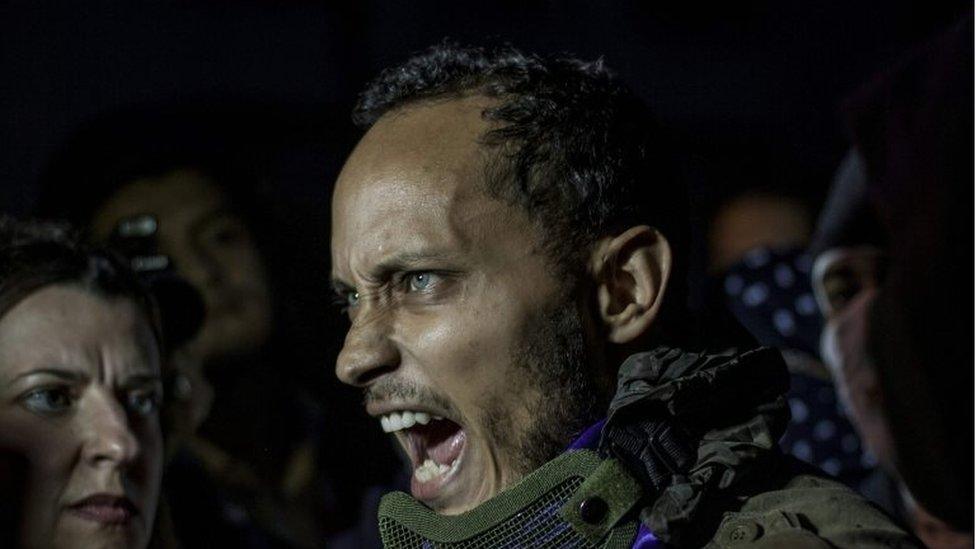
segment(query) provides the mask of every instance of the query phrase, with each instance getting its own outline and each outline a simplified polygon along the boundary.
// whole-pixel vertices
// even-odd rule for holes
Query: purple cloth
[[[586,429],[567,447],[567,451],[585,449],[596,450],[598,446],[602,431],[607,419],[602,419]],[[631,549],[656,549],[662,546],[660,542],[654,535],[645,525],[641,523],[634,540]]]
[[[601,433],[607,419],[602,419],[586,429],[567,447],[567,451],[570,450],[587,449],[596,450],[598,446]]]
[[[656,549],[662,546],[661,542],[654,535],[643,523],[641,523],[634,542],[631,548],[634,549]]]

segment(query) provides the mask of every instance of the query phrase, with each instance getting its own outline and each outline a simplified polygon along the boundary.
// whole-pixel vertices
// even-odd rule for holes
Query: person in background
[[[814,263],[811,279],[826,323],[821,340],[822,355],[837,380],[838,390],[865,442],[883,465],[904,483],[917,532],[931,547],[952,546],[959,539],[972,546],[973,493],[972,354],[972,283],[973,19],[971,14],[946,33],[913,52],[892,69],[876,77],[848,101],[846,110],[853,146],[838,172],[811,246]]]
[[[742,191],[723,201],[712,216],[708,233],[709,266],[712,272],[724,272],[741,261],[749,252],[758,248],[767,248],[797,250],[805,248],[812,232],[813,222],[810,209],[802,199],[776,189],[755,188]]]
[[[321,457],[322,411],[307,393],[289,383],[283,372],[299,357],[291,357],[271,341],[274,322],[271,287],[263,258],[243,212],[246,206],[235,203],[218,176],[197,165],[165,162],[139,173],[131,172],[92,214],[90,223],[93,239],[105,241],[120,221],[149,213],[158,225],[158,250],[171,259],[175,268],[202,296],[206,313],[198,334],[179,351],[179,358],[195,372],[203,373],[193,378],[209,387],[213,401],[194,435],[186,438],[184,446],[229,496],[223,512],[232,522],[235,516],[256,524],[283,543],[304,547],[318,547],[329,532],[319,528],[328,525],[319,515],[328,511],[318,461]],[[174,524],[192,521],[192,495],[189,500],[173,504]],[[195,536],[200,527],[192,527],[184,536]]]
[[[160,405],[163,397],[162,340],[157,308],[147,289],[121,259],[108,252],[85,245],[63,226],[19,221],[0,217],[0,451],[21,458],[24,471],[19,494],[3,494],[4,504],[18,507],[20,521],[6,534],[12,546],[46,548],[102,547],[143,549],[152,539],[163,466],[163,437],[160,421]]]
[[[805,251],[813,229],[811,209],[802,198],[772,189],[757,189],[740,192],[721,204],[712,218],[708,238],[713,300],[722,303],[760,343],[780,349],[790,371],[790,389],[787,396],[791,411],[790,423],[780,443],[784,451],[829,473],[897,516],[902,512],[896,484],[877,467],[873,455],[864,452],[859,438],[837,399],[830,373],[819,358],[819,340],[823,322],[810,282],[811,259]]]
[[[344,446],[343,425],[329,425],[328,421],[341,421],[341,402],[318,403],[308,390],[295,381],[302,358],[291,344],[287,328],[278,322],[279,302],[268,266],[265,242],[274,242],[274,229],[263,222],[261,206],[251,198],[252,181],[240,170],[217,157],[173,147],[119,157],[77,177],[91,191],[84,205],[76,205],[65,214],[82,219],[94,241],[119,243],[120,226],[142,222],[152,225],[150,247],[198,292],[204,306],[204,318],[194,337],[172,353],[172,366],[182,372],[179,387],[186,399],[175,415],[180,438],[167,473],[166,496],[170,518],[178,541],[190,546],[227,542],[242,547],[320,547],[334,537],[359,528],[362,470],[345,471],[344,456],[331,445]],[[369,531],[356,538],[360,545],[369,547]]]
[[[903,481],[897,464],[891,417],[885,410],[886,398],[879,371],[868,346],[869,309],[885,280],[888,237],[868,201],[864,167],[858,154],[852,151],[842,164],[819,225],[819,231],[811,251],[815,256],[811,277],[817,301],[826,321],[821,338],[822,355],[835,380],[839,400],[851,418],[866,446],[893,480],[891,484],[900,513],[927,547],[938,548],[973,547],[973,534],[951,526],[919,504]]]

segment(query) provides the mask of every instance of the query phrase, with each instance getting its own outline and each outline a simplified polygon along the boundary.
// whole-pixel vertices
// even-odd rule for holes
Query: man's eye
[[[211,236],[211,240],[218,244],[225,245],[233,243],[240,239],[243,233],[239,230],[231,227],[229,228],[224,228],[216,232]]]
[[[360,298],[359,291],[342,289],[337,288],[333,294],[332,299],[332,304],[344,315],[348,314],[359,305]]]
[[[214,221],[201,232],[199,237],[202,242],[207,245],[225,246],[232,245],[244,240],[248,233],[243,223],[233,218],[223,218]]]
[[[837,311],[843,308],[862,291],[861,285],[855,280],[851,278],[836,278],[825,283],[825,294],[833,310]]]
[[[159,408],[161,400],[160,395],[155,391],[134,391],[127,396],[127,405],[128,409],[140,416],[148,416],[156,412]]]
[[[52,415],[61,413],[67,410],[72,404],[72,399],[68,388],[43,388],[32,390],[24,396],[22,401],[24,406],[30,411],[36,413],[46,415]]]
[[[417,272],[409,275],[408,284],[410,292],[422,292],[428,290],[440,280],[439,275],[428,272]]]

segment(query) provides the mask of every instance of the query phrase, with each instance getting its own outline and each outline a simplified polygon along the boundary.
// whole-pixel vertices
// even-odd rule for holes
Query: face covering
[[[798,248],[775,249],[757,248],[748,252],[741,261],[730,268],[719,281],[724,302],[735,318],[762,344],[782,350],[791,370],[790,389],[787,396],[791,411],[791,421],[780,443],[781,448],[795,457],[818,467],[856,489],[868,478],[876,461],[863,451],[861,440],[848,419],[842,400],[837,397],[837,388],[825,374],[818,375],[810,372],[824,369],[817,365],[813,368],[804,366],[817,363],[817,354],[835,375],[840,362],[836,330],[826,327],[814,297],[810,280],[811,257]]]

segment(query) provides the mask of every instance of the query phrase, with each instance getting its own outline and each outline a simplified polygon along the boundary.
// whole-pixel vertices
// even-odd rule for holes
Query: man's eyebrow
[[[333,291],[337,294],[341,295],[352,290],[352,286],[344,282],[340,279],[335,276],[333,276],[330,282]]]
[[[221,205],[213,209],[206,211],[191,223],[187,231],[190,235],[196,235],[204,230],[209,225],[221,219],[230,219],[243,224],[241,217],[227,205]]]
[[[371,280],[381,281],[386,279],[390,274],[420,268],[431,267],[430,263],[450,261],[456,258],[454,254],[438,249],[428,250],[409,250],[396,253],[382,260],[370,269],[366,276]],[[353,290],[354,286],[340,279],[337,275],[333,275],[331,282],[333,288],[337,293],[341,293]]]
[[[856,271],[850,264],[842,264],[840,265],[834,265],[827,268],[823,274],[823,280],[828,280],[832,278],[839,278],[837,277],[850,278],[856,275]]]
[[[378,273],[388,273],[428,266],[432,262],[441,262],[451,259],[453,256],[445,251],[433,249],[432,250],[406,251],[397,253],[377,264],[375,271]]]

